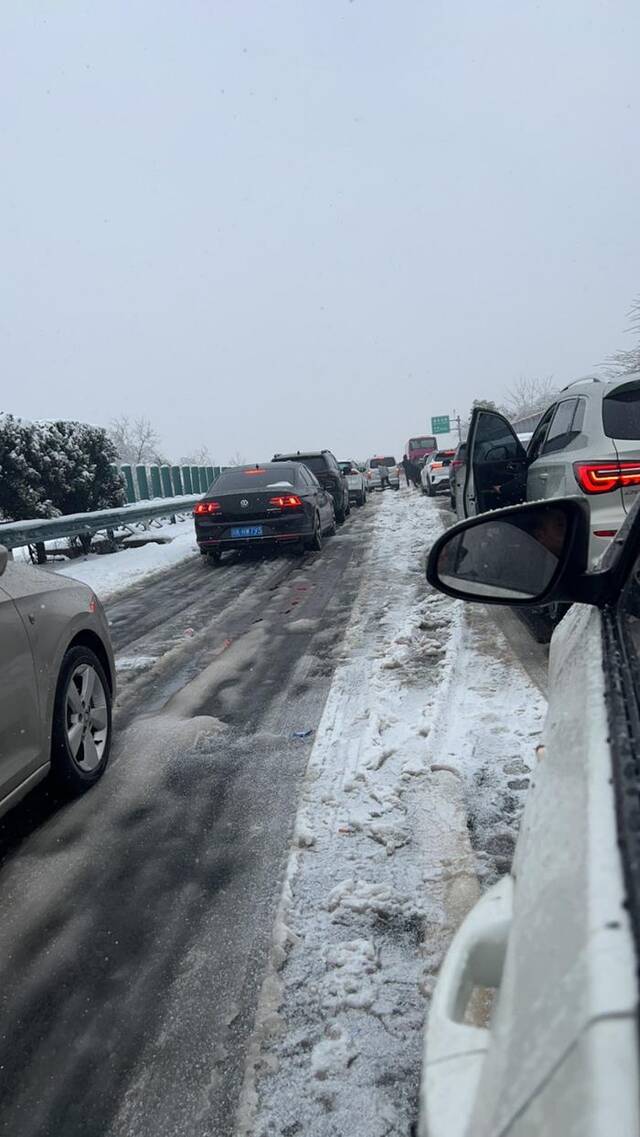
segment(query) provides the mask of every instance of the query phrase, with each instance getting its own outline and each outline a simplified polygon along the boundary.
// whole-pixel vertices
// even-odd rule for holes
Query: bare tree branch
[[[159,436],[148,418],[142,416],[134,420],[129,419],[128,416],[121,416],[112,421],[109,434],[117,451],[121,462],[135,465],[149,462],[164,464],[166,460],[158,453]]]
[[[619,350],[608,356],[600,366],[606,378],[615,378],[622,375],[630,374],[640,371],[640,343],[631,348]],[[640,297],[636,297],[633,302],[627,314],[629,322],[627,329],[627,334],[632,334],[636,337],[640,337]]]
[[[545,410],[557,394],[558,388],[551,375],[547,377],[521,377],[507,393],[505,404],[505,410],[508,417],[513,421]]]

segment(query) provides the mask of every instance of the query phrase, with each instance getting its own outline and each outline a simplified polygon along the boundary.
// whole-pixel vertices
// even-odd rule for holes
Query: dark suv
[[[325,449],[317,452],[300,452],[274,455],[273,462],[301,462],[309,468],[321,484],[330,494],[333,500],[336,521],[341,524],[350,512],[349,491],[347,481],[335,457],[331,451]]]

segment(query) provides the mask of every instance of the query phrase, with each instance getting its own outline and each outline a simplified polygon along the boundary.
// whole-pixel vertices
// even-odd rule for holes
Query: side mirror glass
[[[502,510],[461,524],[440,538],[432,550],[426,575],[433,586],[459,598],[497,603],[526,604],[541,601],[552,590],[568,563],[574,542],[577,518],[574,501],[556,501]]]
[[[4,574],[9,559],[9,555],[8,551],[6,547],[0,544],[0,577]]]

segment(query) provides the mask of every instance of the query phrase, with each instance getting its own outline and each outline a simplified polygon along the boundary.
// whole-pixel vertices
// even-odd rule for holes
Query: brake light
[[[300,497],[292,494],[293,495],[283,495],[272,497],[269,501],[270,505],[282,508],[296,508],[302,506],[302,501]]]
[[[443,462],[433,461],[431,464],[431,469],[438,469],[443,468]]]
[[[574,462],[574,471],[577,482],[584,492],[590,494],[608,493],[618,489],[634,486],[640,486],[640,461],[604,461],[602,462]]]
[[[196,503],[193,511],[194,515],[211,514],[220,511],[222,507],[220,503],[216,501],[203,501]]]

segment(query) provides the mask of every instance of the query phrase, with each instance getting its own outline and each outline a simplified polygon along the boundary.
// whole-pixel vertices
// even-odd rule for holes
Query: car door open
[[[476,408],[473,412],[470,424],[464,492],[464,509],[466,517],[510,505],[518,504],[526,500],[527,455],[512,426],[504,416],[494,411]]]

